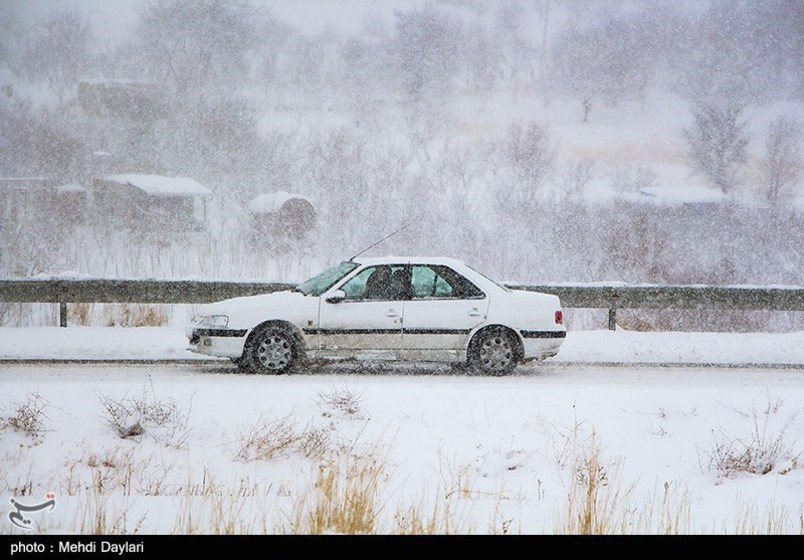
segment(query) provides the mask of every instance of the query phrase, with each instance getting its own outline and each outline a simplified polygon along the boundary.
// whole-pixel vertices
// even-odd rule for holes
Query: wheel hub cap
[[[257,354],[260,361],[264,366],[270,369],[280,369],[286,366],[290,362],[291,356],[291,346],[288,340],[279,336],[270,336],[260,344]]]
[[[496,370],[505,368],[513,358],[513,351],[511,345],[505,337],[494,337],[484,342],[481,348],[480,357],[482,362],[485,366]]]

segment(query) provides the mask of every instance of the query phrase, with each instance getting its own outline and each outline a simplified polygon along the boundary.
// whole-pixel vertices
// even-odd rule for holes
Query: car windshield
[[[338,264],[322,272],[300,284],[294,290],[300,292],[307,296],[319,296],[335,284],[339,280],[359,266],[359,264],[351,261],[346,261]]]

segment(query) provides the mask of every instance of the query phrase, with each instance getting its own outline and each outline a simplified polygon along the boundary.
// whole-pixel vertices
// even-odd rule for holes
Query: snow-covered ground
[[[804,364],[804,333],[774,334],[660,333],[571,331],[559,356],[541,363],[521,366],[512,377],[498,378],[465,376],[443,367],[417,368],[375,365],[368,369],[334,366],[294,376],[239,375],[228,362],[199,358],[186,351],[182,332],[174,328],[0,328],[0,386],[5,400],[0,409],[0,492],[24,505],[36,505],[55,493],[56,508],[28,514],[35,532],[77,533],[262,533],[314,531],[306,514],[339,501],[323,494],[330,473],[354,494],[362,488],[373,512],[369,530],[380,533],[417,530],[439,533],[543,533],[584,531],[581,519],[597,520],[596,531],[619,533],[801,533],[804,516],[804,373],[799,369],[694,367],[657,368],[647,363]],[[8,361],[27,358],[197,360],[175,364],[33,364]],[[124,439],[111,426],[115,417],[123,429],[139,423],[143,433]],[[23,533],[2,517],[0,533]],[[594,506],[585,511],[586,496],[592,494]],[[593,362],[621,362],[618,368]]]
[[[696,364],[779,364],[804,366],[804,332],[782,333],[694,333],[672,332],[631,332],[620,329],[614,332],[606,330],[571,330],[558,355],[547,363]],[[210,359],[187,351],[187,340],[182,329],[157,327],[125,328],[87,327],[37,328],[0,328],[0,360],[50,359],[73,360],[175,360]]]

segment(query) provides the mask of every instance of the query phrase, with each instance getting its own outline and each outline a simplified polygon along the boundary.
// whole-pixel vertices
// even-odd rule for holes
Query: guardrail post
[[[611,307],[608,311],[608,329],[612,331],[616,330],[616,307]]]
[[[63,328],[67,328],[67,302],[59,302],[59,326]]]

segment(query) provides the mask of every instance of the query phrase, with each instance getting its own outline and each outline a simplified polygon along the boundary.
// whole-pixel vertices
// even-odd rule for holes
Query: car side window
[[[348,301],[369,301],[398,300],[405,299],[409,290],[409,286],[404,266],[388,265],[369,267],[359,273],[342,287]]]
[[[453,270],[444,266],[417,265],[412,267],[411,280],[412,291],[414,299],[482,299],[484,296],[483,292],[468,280]]]

